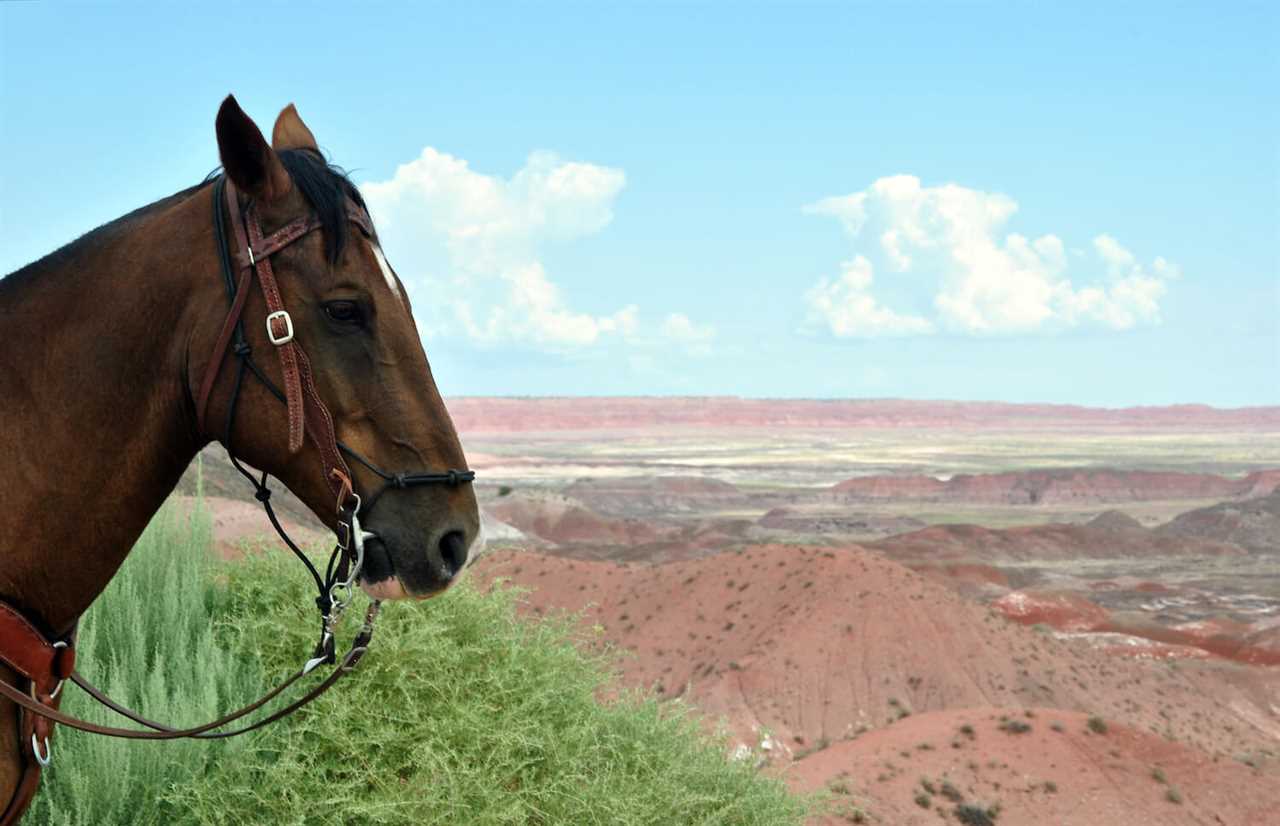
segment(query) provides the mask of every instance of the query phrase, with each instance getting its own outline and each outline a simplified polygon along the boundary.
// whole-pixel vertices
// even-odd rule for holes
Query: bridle
[[[387,472],[336,438],[332,417],[317,390],[309,358],[294,337],[293,321],[284,305],[271,264],[271,256],[323,226],[315,214],[298,218],[265,236],[252,201],[243,210],[234,185],[222,175],[213,184],[214,230],[230,306],[195,401],[198,431],[205,436],[209,400],[229,353],[237,359],[231,394],[220,439],[234,467],[251,483],[274,529],[308,570],[316,586],[321,629],[319,639],[311,655],[299,669],[255,702],[200,726],[179,729],[155,722],[113,701],[75,670],[75,630],[52,642],[18,610],[0,600],[0,660],[28,684],[26,691],[0,680],[0,694],[20,707],[19,730],[24,766],[15,794],[0,819],[0,826],[17,822],[35,795],[41,769],[52,761],[50,741],[54,722],[99,735],[141,740],[220,739],[244,734],[286,717],[322,695],[355,667],[369,647],[381,601],[371,602],[361,627],[340,661],[336,654],[335,631],[363,567],[365,541],[375,536],[362,528],[361,521],[385,492],[432,484],[458,485],[474,481],[475,471],[451,469],[443,472]],[[338,539],[322,574],[284,529],[271,506],[267,472],[256,475],[235,456],[232,437],[237,405],[246,374],[253,374],[287,408],[289,452],[297,453],[308,437],[317,450],[324,479],[334,497]],[[252,351],[244,332],[244,308],[254,279],[266,298],[266,333],[281,362],[283,391],[252,360]],[[141,731],[100,725],[59,712],[61,689],[69,679],[100,703],[145,728]],[[225,727],[264,707],[291,685],[321,664],[336,665],[332,672],[304,696],[260,719],[228,731]],[[356,492],[344,453],[383,481],[365,501]],[[347,198],[346,217],[369,240],[376,238],[364,208]],[[223,208],[232,221],[229,239]]]

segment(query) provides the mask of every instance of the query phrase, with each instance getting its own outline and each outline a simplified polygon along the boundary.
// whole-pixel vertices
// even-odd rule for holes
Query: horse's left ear
[[[307,149],[319,151],[316,141],[312,133],[302,120],[293,104],[291,103],[280,112],[273,129],[272,144],[274,150],[279,151],[289,149]]]
[[[228,95],[219,109],[216,121],[216,131],[221,162],[228,178],[242,191],[253,197],[268,202],[278,199],[289,193],[292,187],[291,178],[279,158],[267,143],[256,125],[240,107],[233,96]]]

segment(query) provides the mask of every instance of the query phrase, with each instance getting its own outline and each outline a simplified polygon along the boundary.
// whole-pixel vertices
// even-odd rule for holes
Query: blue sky
[[[1262,4],[1138,4],[1032,8],[1032,4],[707,4],[438,7],[382,4],[356,12],[341,3],[303,11],[277,4],[204,11],[153,5],[100,6],[0,2],[0,273],[13,270],[109,219],[196,182],[217,164],[212,118],[229,91],[265,130],[291,100],[335,161],[351,169],[371,200],[389,258],[409,287],[437,379],[445,395],[724,394],[778,397],[892,397],[1047,401],[1112,406],[1197,402],[1228,406],[1280,403],[1280,75],[1276,56],[1280,14]]]

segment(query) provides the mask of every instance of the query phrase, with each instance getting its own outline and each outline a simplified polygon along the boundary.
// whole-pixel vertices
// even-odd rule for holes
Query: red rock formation
[[[1258,553],[1280,553],[1280,489],[1262,497],[1240,502],[1226,502],[1184,513],[1155,530],[1164,536],[1206,538],[1230,542]]]
[[[1026,625],[1046,624],[1058,630],[1073,631],[1091,631],[1104,627],[1108,619],[1108,612],[1100,606],[1071,592],[1027,591],[1011,591],[993,602],[992,606],[1007,618]]]
[[[1179,555],[1210,556],[1218,555],[1229,556],[1246,554],[1243,549],[1230,543],[1208,538],[1162,534],[1140,528],[1129,532],[1118,532],[1110,528],[1099,529],[1088,525],[1048,524],[995,529],[962,524],[958,525],[940,525],[863,544],[907,564],[955,561],[997,563],[1001,561],[1060,560],[1091,558],[1136,558]]]
[[[945,481],[920,475],[873,476],[850,479],[832,486],[828,497],[846,502],[905,501],[968,503],[1013,505],[1047,505],[1189,499],[1222,499],[1243,498],[1270,493],[1280,482],[1280,471],[1257,472],[1238,479],[1209,474],[1115,470],[1109,469],[1087,470],[1064,469],[955,476]]]

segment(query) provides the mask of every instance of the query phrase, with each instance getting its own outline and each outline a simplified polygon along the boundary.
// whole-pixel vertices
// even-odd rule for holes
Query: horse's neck
[[[186,341],[192,328],[191,292],[202,278],[216,284],[207,189],[102,230],[19,273],[0,292],[0,338],[5,353],[0,366],[0,390],[4,421],[0,425],[0,561],[0,598],[14,602],[56,632],[65,631],[103,589],[198,449],[186,383]]]

